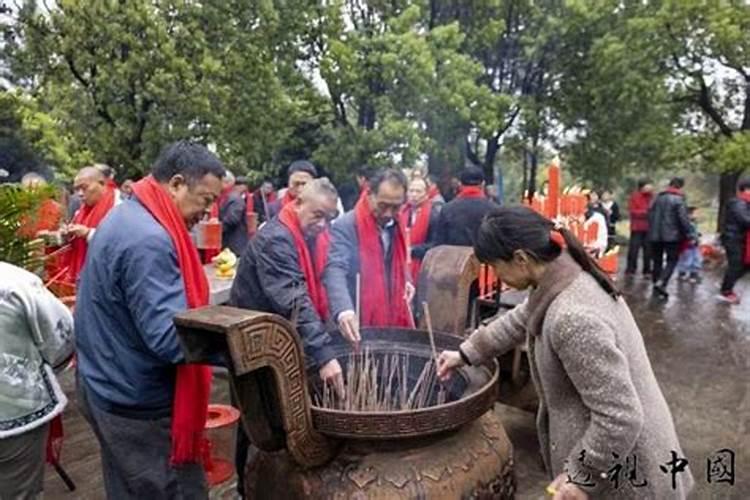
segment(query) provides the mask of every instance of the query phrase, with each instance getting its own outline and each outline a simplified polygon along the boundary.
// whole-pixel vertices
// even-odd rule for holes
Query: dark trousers
[[[725,241],[724,245],[726,252],[728,266],[721,286],[721,292],[727,293],[732,291],[737,281],[743,276],[747,269],[744,262],[745,246],[744,242],[730,241]]]
[[[637,270],[638,255],[642,249],[643,261],[642,270],[643,274],[651,274],[651,268],[652,259],[651,250],[651,245],[648,239],[648,231],[632,231],[630,237],[628,248],[626,273],[635,273]]]
[[[208,499],[208,489],[203,468],[201,464],[188,464],[174,467],[169,464],[171,449],[171,417],[143,420],[127,418],[109,413],[91,404],[87,396],[86,386],[79,381],[77,391],[80,409],[92,428],[100,444],[103,477],[107,500],[151,499],[158,500],[193,500]]]
[[[660,281],[663,287],[666,287],[674,271],[679,259],[680,242],[652,242],[651,245],[653,253],[653,279],[655,283]],[[666,255],[666,267],[664,267],[664,259]]]

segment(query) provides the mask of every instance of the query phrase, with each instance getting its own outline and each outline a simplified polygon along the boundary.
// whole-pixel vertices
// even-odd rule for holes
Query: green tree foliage
[[[13,82],[36,95],[41,110],[66,117],[61,121],[75,125],[68,128],[78,149],[95,152],[96,160],[109,163],[118,169],[121,177],[143,174],[160,147],[176,138],[191,138],[214,146],[223,159],[240,170],[271,166],[275,152],[288,139],[309,100],[315,100],[304,80],[288,71],[294,56],[284,49],[295,41],[295,32],[288,32],[286,19],[292,18],[297,2],[290,2],[286,8],[277,8],[270,2],[231,1],[198,3],[185,0],[174,2],[91,2],[79,0],[64,0],[48,11],[39,8],[35,2],[27,2],[12,25],[6,28],[8,43],[5,52],[11,57]]]
[[[405,2],[365,2],[349,1],[328,12],[327,30],[319,44],[321,48],[319,70],[329,98],[334,117],[326,129],[326,140],[314,157],[339,172],[350,170],[363,164],[411,166],[421,153],[437,151],[449,136],[454,142],[459,133],[455,124],[469,121],[471,104],[478,97],[478,88],[475,82],[481,68],[460,50],[464,38],[457,23],[428,29],[422,6]]]
[[[487,174],[508,172],[513,193],[535,188],[538,165],[552,152],[561,151],[568,174],[595,185],[612,185],[624,176],[691,168],[720,173],[722,203],[731,193],[750,151],[750,9],[745,2],[704,2],[700,0],[474,0],[470,2],[426,0],[282,0],[194,2],[190,0],[116,2],[61,0],[48,9],[26,0],[3,27],[0,72],[23,93],[12,98],[23,131],[16,134],[46,160],[69,172],[88,157],[115,165],[121,177],[142,174],[160,147],[173,139],[189,137],[214,146],[219,155],[239,172],[277,172],[295,158],[310,157],[341,178],[362,164],[410,166],[425,155],[434,173],[471,163],[483,167]]]

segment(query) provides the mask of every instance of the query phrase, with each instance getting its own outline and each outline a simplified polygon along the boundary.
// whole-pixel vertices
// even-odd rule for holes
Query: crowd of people
[[[356,349],[361,341],[360,328],[384,326],[413,327],[414,298],[421,262],[436,245],[467,245],[511,287],[532,290],[526,303],[477,331],[456,351],[446,351],[440,357],[440,375],[445,379],[460,365],[478,363],[536,337],[538,357],[530,353],[543,414],[549,417],[548,427],[539,429],[546,466],[560,498],[587,498],[587,491],[562,481],[563,464],[581,449],[590,450],[592,462],[578,472],[600,474],[611,451],[625,456],[635,451],[655,464],[654,449],[680,449],[670,413],[653,375],[637,326],[611,279],[597,267],[593,258],[613,246],[620,210],[610,191],[590,192],[586,219],[598,223],[599,233],[595,246],[584,249],[571,233],[525,207],[502,208],[489,196],[483,170],[470,166],[461,172],[454,195],[446,200],[426,172],[362,168],[357,173],[354,191],[343,185],[340,191],[308,160],[294,161],[287,169],[287,188],[277,193],[268,181],[251,191],[245,178],[233,176],[215,155],[199,144],[181,140],[164,148],[145,178],[116,185],[107,166],[84,167],[76,177],[72,216],[57,217],[71,254],[61,271],[76,288],[74,319],[34,275],[2,263],[3,273],[14,277],[0,288],[0,340],[8,337],[6,325],[19,325],[12,335],[23,337],[24,345],[14,341],[23,383],[11,390],[0,382],[1,402],[20,390],[34,393],[0,415],[0,487],[35,496],[42,488],[40,467],[52,419],[58,418],[66,402],[52,371],[75,351],[78,404],[99,442],[107,498],[206,498],[208,490],[200,460],[212,374],[210,366],[185,363],[173,318],[183,311],[209,304],[209,285],[203,265],[209,256],[198,252],[191,229],[208,217],[222,224],[222,244],[240,257],[228,305],[278,314],[295,324],[309,368],[342,395],[346,380],[330,346],[332,326]],[[639,249],[644,252],[642,272],[653,277],[655,293],[663,297],[674,269],[692,278],[700,267],[696,228],[685,202],[682,179],[675,178],[654,198],[650,182],[644,179],[630,199],[631,238],[626,275],[635,274]],[[721,293],[731,301],[733,287],[746,268],[750,222],[750,181],[741,181],[737,198],[729,204],[724,241],[730,266]],[[244,463],[252,442],[240,431],[237,449],[238,490],[242,496]],[[678,490],[681,498],[690,488],[693,480],[686,474]],[[659,483],[654,479],[651,496],[663,498]],[[24,459],[11,454],[18,446],[27,451]],[[218,357],[211,364],[226,366],[229,361]],[[22,472],[29,481],[12,482]],[[643,422],[657,423],[646,431]]]
[[[701,281],[703,258],[697,221],[698,207],[688,205],[684,191],[684,179],[675,176],[664,190],[655,195],[652,182],[648,179],[641,179],[629,199],[630,225],[630,236],[625,275],[630,279],[636,275],[640,255],[642,260],[641,271],[643,278],[652,280],[654,294],[661,299],[668,299],[667,287],[673,274],[677,269],[679,279],[697,283]],[[734,290],[735,284],[743,275],[750,263],[750,179],[743,179],[738,183],[736,196],[729,200],[720,239],[727,258],[727,267],[718,298],[734,306],[740,303],[740,297]]]

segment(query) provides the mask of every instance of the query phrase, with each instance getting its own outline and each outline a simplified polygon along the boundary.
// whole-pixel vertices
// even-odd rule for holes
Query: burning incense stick
[[[416,381],[409,378],[412,355],[397,352],[373,353],[371,349],[366,348],[360,353],[350,353],[346,358],[346,384],[343,398],[327,384],[313,387],[313,401],[323,408],[342,410],[352,412],[373,412],[415,410],[446,402],[446,391],[438,383],[434,360],[427,358]]]

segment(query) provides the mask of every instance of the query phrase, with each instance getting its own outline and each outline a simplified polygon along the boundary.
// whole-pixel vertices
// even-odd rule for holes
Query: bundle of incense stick
[[[326,384],[313,390],[313,399],[316,405],[323,408],[357,412],[382,412],[420,409],[445,403],[447,392],[439,387],[434,360],[428,359],[424,364],[415,382],[409,381],[410,364],[423,360],[423,357],[414,357],[404,353],[388,353],[376,355],[366,348],[360,353],[352,353],[348,356],[345,373],[345,385],[343,397],[335,393],[334,388]]]

